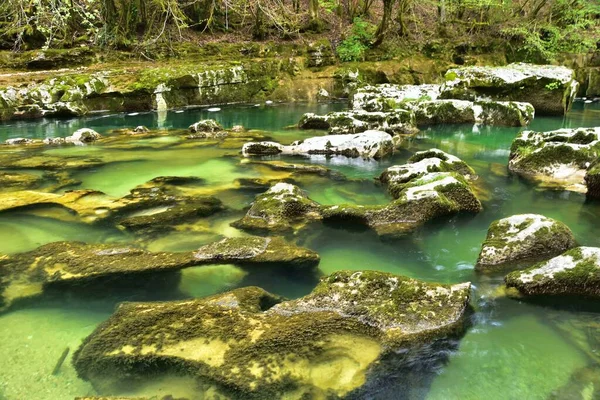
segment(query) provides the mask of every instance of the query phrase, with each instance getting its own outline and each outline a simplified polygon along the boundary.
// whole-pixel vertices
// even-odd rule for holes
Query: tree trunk
[[[375,41],[373,42],[373,46],[377,46],[382,43],[385,37],[386,32],[390,21],[395,0],[383,0],[383,13],[381,21],[379,25],[375,34]]]
[[[311,21],[314,21],[318,20],[318,16],[319,2],[318,0],[309,0],[309,9],[310,17]]]

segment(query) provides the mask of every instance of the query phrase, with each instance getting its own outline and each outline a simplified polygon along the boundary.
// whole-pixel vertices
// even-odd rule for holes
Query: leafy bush
[[[337,48],[336,51],[339,57],[343,61],[359,61],[364,59],[364,53],[366,49],[368,49],[370,43],[373,41],[376,28],[373,24],[363,20],[359,17],[355,17],[353,21],[350,34]]]

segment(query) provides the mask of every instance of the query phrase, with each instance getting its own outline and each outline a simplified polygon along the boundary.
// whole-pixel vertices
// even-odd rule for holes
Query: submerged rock
[[[390,134],[411,134],[417,131],[415,124],[413,112],[405,110],[396,110],[392,112],[376,112],[354,111],[334,112],[324,115],[317,115],[313,113],[308,113],[304,114],[298,124],[298,129],[319,129],[328,130],[329,134],[353,134],[367,131],[368,130],[377,130],[386,132]]]
[[[504,277],[507,287],[516,288],[523,296],[572,296],[587,297],[600,300],[600,248],[588,247],[577,247],[547,261],[542,262],[524,271],[515,271]]]
[[[218,395],[250,399],[269,398],[338,398],[349,396],[368,382],[381,359],[397,350],[419,348],[440,339],[461,334],[465,329],[464,319],[468,306],[470,284],[446,285],[427,283],[404,277],[375,271],[340,271],[326,278],[307,296],[289,302],[255,287],[248,287],[201,299],[160,303],[122,303],[114,314],[88,337],[74,355],[74,365],[79,375],[101,390],[125,379],[177,372],[192,376],[214,388]],[[394,355],[400,358],[405,352]]]
[[[380,175],[379,180],[388,185],[389,192],[397,199],[399,194],[407,183],[414,179],[419,178],[431,172],[456,172],[468,179],[474,179],[476,175],[475,171],[459,158],[450,154],[446,153],[441,150],[433,148],[425,151],[418,152],[409,158],[406,164],[400,165],[396,165],[389,167]]]
[[[495,270],[505,266],[518,267],[525,264],[548,259],[558,255],[576,246],[576,242],[573,234],[569,228],[561,222],[537,214],[521,214],[495,221],[490,226],[486,239],[483,244],[476,266],[476,270],[483,271]]]
[[[474,66],[451,69],[446,73],[445,82],[441,88],[440,98],[448,99],[475,100],[486,99],[505,101],[519,101],[531,103],[538,115],[563,115],[569,110],[577,92],[578,86],[574,71],[565,67],[548,65],[537,65],[521,63],[515,63],[506,66],[496,67],[486,67]]]
[[[271,155],[275,154],[290,155],[341,155],[354,158],[358,157],[379,159],[393,153],[395,147],[391,136],[385,132],[372,130],[353,135],[333,135],[310,138],[293,142],[291,145],[287,146],[274,142],[253,142],[244,144],[242,150],[243,156],[260,155]]]
[[[313,174],[321,176],[325,176],[335,180],[345,180],[346,178],[341,172],[333,170],[324,166],[316,164],[300,164],[290,163],[278,160],[264,161],[253,160],[246,163],[253,165],[263,166],[276,171],[289,171],[295,174]]]
[[[348,221],[366,226],[376,231],[379,236],[392,237],[402,236],[412,231],[426,222],[436,218],[461,212],[476,213],[481,211],[482,207],[480,202],[472,190],[468,182],[460,174],[445,172],[435,172],[426,174],[407,183],[397,195],[397,199],[385,206],[351,206],[345,205],[323,207],[322,213],[324,221]]]
[[[31,174],[15,172],[0,172],[0,190],[7,190],[5,189],[14,190],[22,190],[35,188],[40,187],[44,183],[44,179],[40,176]]]
[[[600,127],[592,128],[562,129],[545,132],[524,131],[512,142],[509,164],[509,169],[513,172],[540,181],[558,184],[572,190],[584,191],[584,176],[591,163],[600,155]]]
[[[193,220],[198,218],[212,215],[224,209],[222,202],[215,197],[203,196],[197,197],[180,196],[160,201],[161,204],[155,209],[144,211],[139,214],[136,213],[120,220],[118,224],[128,230],[146,234],[158,232],[165,232],[174,229],[174,225]]]
[[[203,246],[196,251],[175,253],[163,252],[151,252],[128,245],[88,244],[80,242],[57,242],[44,245],[32,251],[8,256],[0,256],[0,310],[6,309],[15,301],[40,295],[47,289],[58,287],[65,289],[91,285],[101,286],[106,292],[118,285],[129,284],[130,279],[146,280],[164,273],[175,273],[185,267],[214,264],[236,264],[244,267],[257,266],[273,266],[304,271],[316,268],[320,260],[318,254],[308,249],[297,246],[280,238],[262,237],[243,237],[241,238],[229,238]],[[163,286],[169,285],[166,281]]]
[[[313,201],[298,187],[294,185],[286,183],[277,183],[264,193],[257,196],[246,215],[241,219],[233,223],[232,226],[243,229],[252,230],[284,231],[291,230],[304,225],[312,220],[316,220],[320,219],[319,204]]]
[[[203,246],[194,253],[194,258],[207,263],[218,264],[216,263],[245,265],[256,264],[280,266],[282,265],[305,269],[316,267],[319,263],[319,258],[318,254],[310,250],[296,246],[286,241],[279,237],[241,237],[237,238],[227,238],[217,242]]]
[[[404,85],[383,84],[379,85],[370,85],[357,89],[350,99],[350,105],[353,110],[378,111],[389,111],[397,108],[402,103],[410,101],[426,101],[435,100],[439,97],[441,86],[432,84],[420,85]]]

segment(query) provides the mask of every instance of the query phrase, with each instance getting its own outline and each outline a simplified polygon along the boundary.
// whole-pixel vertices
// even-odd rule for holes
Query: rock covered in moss
[[[88,111],[84,98],[96,96],[104,92],[109,84],[104,73],[95,73],[90,75],[80,74],[76,76],[66,75],[57,78],[53,77],[41,83],[36,82],[30,84],[26,87],[9,87],[0,89],[0,120],[35,118],[57,116],[78,116],[85,115]]]
[[[286,183],[277,183],[264,193],[257,196],[247,213],[243,218],[233,223],[232,226],[239,228],[251,230],[286,231],[305,224],[310,221],[320,219],[319,208],[319,204],[313,201],[298,187],[294,185]]]
[[[201,299],[161,303],[125,303],[87,338],[74,355],[74,365],[81,377],[90,381],[98,388],[150,372],[167,374],[177,371],[209,383],[219,395],[250,399],[275,398],[341,398],[352,394],[366,383],[381,359],[399,349],[419,348],[439,339],[460,334],[465,328],[464,319],[468,306],[470,284],[446,285],[427,283],[404,277],[375,271],[341,271],[323,279],[310,295],[287,302],[258,288],[248,287]]]
[[[591,128],[562,129],[545,132],[524,131],[512,142],[509,164],[509,169],[518,174],[541,181],[554,182],[570,189],[580,191],[584,190],[583,184],[586,171],[599,155],[600,147],[600,127]]]
[[[600,163],[596,159],[591,165],[586,172],[584,179],[587,188],[586,195],[588,198],[595,199],[600,199]]]
[[[193,252],[150,252],[130,245],[90,244],[79,242],[57,242],[44,245],[32,251],[8,256],[0,256],[0,310],[6,309],[14,302],[22,299],[41,295],[45,290],[55,287],[67,289],[90,285],[101,286],[106,292],[116,286],[129,283],[133,280],[149,280],[162,277],[166,274],[173,274],[185,267],[215,264],[235,264],[243,267],[272,266],[295,270],[307,271],[316,268],[320,260],[318,254],[308,249],[298,246],[279,237],[242,237],[238,238],[227,238],[201,247]],[[165,287],[172,283],[176,285],[178,281],[163,280],[160,286]]]
[[[380,175],[379,180],[388,185],[389,191],[396,199],[406,183],[412,180],[423,176],[431,172],[456,172],[468,179],[474,179],[476,175],[475,171],[459,158],[450,154],[446,153],[441,150],[433,148],[425,151],[418,152],[409,158],[406,164],[400,165],[396,165],[389,167]]]
[[[278,265],[283,265],[301,268],[312,268],[317,266],[319,262],[319,258],[318,254],[308,249],[296,246],[286,241],[279,237],[241,237],[237,238],[226,238],[220,241],[203,246],[194,253],[194,258],[207,263],[217,263],[245,265],[251,264]]]
[[[10,138],[12,139],[7,139],[5,142],[6,145],[24,145],[31,144],[35,143],[35,141],[31,139],[27,138]]]
[[[578,86],[574,71],[568,68],[560,66],[515,63],[506,66],[496,67],[485,67],[477,66],[461,67],[448,70],[445,76],[445,82],[441,88],[440,98],[470,100],[488,99],[506,101],[519,101],[531,103],[539,115],[563,115],[569,110],[577,92]]]
[[[344,205],[323,207],[322,216],[325,221],[349,221],[366,226],[376,231],[378,235],[391,238],[405,235],[427,222],[439,217],[463,212],[468,213],[476,213],[481,211],[482,207],[480,201],[473,192],[468,182],[459,174],[447,172],[434,172],[409,181],[397,195],[397,199],[385,206],[352,206]]]
[[[566,225],[558,221],[536,214],[521,214],[495,221],[491,224],[484,242],[475,269],[482,271],[487,271],[509,266],[517,267],[556,256],[576,246],[574,235]]]
[[[212,215],[224,209],[222,202],[217,198],[210,196],[199,196],[195,197],[185,196],[181,196],[173,197],[169,198],[165,198],[161,205],[155,209],[144,210],[134,213],[119,220],[119,225],[128,230],[140,233],[148,234],[159,232],[163,233],[172,230],[176,224]]]
[[[206,119],[197,122],[189,126],[188,130],[192,133],[200,133],[213,134],[224,131],[223,127],[216,121],[212,119]]]
[[[406,110],[396,110],[392,112],[376,112],[354,111],[333,112],[325,115],[319,115],[312,113],[307,113],[303,115],[298,124],[298,129],[319,129],[328,130],[328,134],[353,134],[363,132],[369,130],[375,130],[384,131],[390,134],[410,134],[416,132],[416,128],[413,113]]]
[[[395,146],[391,136],[386,132],[370,130],[361,133],[352,135],[334,135],[315,137],[293,142],[291,145],[287,146],[274,142],[253,142],[244,144],[242,151],[243,156],[280,154],[285,155],[342,155],[348,157],[354,158],[358,157],[379,159],[391,154],[394,150]]]
[[[93,142],[103,137],[97,132],[92,129],[88,128],[82,128],[75,131],[71,136],[66,138],[66,142],[75,142],[88,143]]]
[[[522,295],[529,296],[574,296],[600,299],[600,248],[590,247],[577,247],[547,261],[542,262],[526,270],[513,272],[505,277],[507,287],[516,288]]]
[[[20,190],[36,188],[40,186],[44,183],[44,179],[40,176],[32,174],[23,173],[15,172],[0,172],[0,190]]]
[[[350,105],[353,110],[378,111],[389,111],[397,108],[403,103],[410,101],[424,101],[435,100],[439,97],[441,85],[428,84],[422,85],[404,85],[382,84],[380,85],[368,85],[361,88],[357,89],[350,99]]]
[[[472,123],[486,125],[509,126],[527,126],[534,117],[534,109],[532,105],[528,103],[516,102],[482,101],[453,100],[441,100],[414,102],[408,103],[406,106],[415,113],[415,118],[417,125],[451,124],[465,124]]]

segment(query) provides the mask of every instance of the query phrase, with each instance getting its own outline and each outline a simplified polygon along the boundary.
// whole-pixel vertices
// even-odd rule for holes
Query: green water
[[[450,283],[471,281],[474,285],[472,326],[444,366],[437,369],[430,386],[417,397],[429,399],[544,399],[569,381],[573,373],[594,363],[589,353],[599,353],[598,342],[586,342],[590,321],[598,323],[599,315],[575,308],[557,310],[493,297],[502,277],[480,277],[472,270],[490,221],[517,213],[540,213],[568,224],[582,245],[600,246],[600,204],[587,203],[583,195],[560,191],[541,190],[507,172],[508,149],[519,128],[445,126],[425,129],[388,160],[368,161],[341,158],[285,159],[322,164],[344,174],[350,180],[342,181],[308,175],[297,179],[300,186],[322,204],[383,204],[390,200],[384,189],[372,180],[388,166],[405,162],[413,152],[436,146],[463,159],[477,171],[485,210],[476,216],[456,216],[432,222],[402,241],[383,242],[370,231],[356,231],[316,225],[297,237],[298,243],[320,253],[320,268],[324,275],[340,269],[375,269],[431,281]],[[123,196],[136,186],[158,176],[196,176],[205,180],[198,190],[217,195],[231,211],[202,220],[184,232],[172,232],[159,237],[140,240],[109,226],[87,224],[60,210],[46,209],[0,214],[0,253],[15,253],[30,250],[42,244],[60,240],[83,240],[91,243],[134,242],[153,251],[186,251],[225,236],[245,235],[228,224],[242,216],[245,208],[261,190],[238,191],[233,183],[237,178],[277,177],[278,172],[240,162],[239,148],[227,148],[214,142],[190,141],[173,136],[79,147],[46,148],[43,153],[55,156],[91,156],[107,164],[73,174],[81,183],[70,188],[98,189],[112,196]],[[0,399],[67,399],[96,392],[88,383],[77,378],[69,358],[57,376],[49,374],[65,346],[75,350],[82,339],[109,316],[117,303],[128,300],[166,300],[176,297],[199,297],[241,286],[256,285],[285,296],[296,297],[308,293],[316,283],[314,276],[304,279],[273,271],[248,271],[230,265],[192,268],[183,271],[178,293],[136,290],[85,297],[55,297],[0,315]],[[284,128],[297,122],[301,114],[308,111],[322,113],[343,108],[338,104],[317,106],[229,107],[215,114],[196,109],[178,113],[97,116],[85,119],[32,121],[0,125],[0,138],[66,136],[84,125],[105,134],[112,129],[145,125],[152,128],[179,129],[205,117],[215,118],[226,127],[241,124],[248,128],[265,130],[268,136],[286,143],[315,133]],[[566,118],[536,118],[530,128],[538,130],[600,125],[600,106],[578,104]],[[155,394],[168,394],[179,383],[168,381],[154,384]]]

